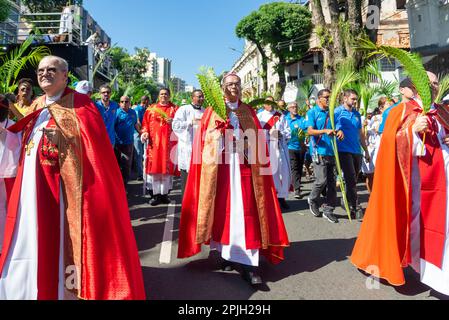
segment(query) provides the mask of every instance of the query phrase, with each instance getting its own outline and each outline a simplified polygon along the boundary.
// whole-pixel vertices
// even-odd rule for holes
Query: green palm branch
[[[274,108],[278,108],[278,106],[276,102],[270,100],[266,100],[266,98],[257,98],[247,103],[250,106],[255,109],[260,106],[263,105],[268,104],[274,107]]]
[[[439,91],[435,99],[435,102],[441,102],[444,97],[449,93],[449,74],[446,74],[446,75],[442,77],[440,75],[440,84]]]
[[[204,94],[206,105],[212,107],[219,117],[226,121],[227,118],[226,105],[218,78],[213,69],[209,67],[200,67],[200,72],[197,76],[199,83]]]
[[[335,108],[337,104],[339,95],[342,93],[343,89],[352,83],[358,80],[358,76],[354,70],[353,64],[351,60],[343,62],[337,72],[337,78],[335,83],[333,87],[329,103],[329,117],[331,124],[332,129],[336,130],[334,115],[335,115]],[[332,146],[334,153],[336,161],[336,166],[342,194],[346,211],[348,215],[349,220],[352,221],[348,202],[346,193],[346,189],[343,177],[341,166],[339,159],[339,155],[337,145],[337,140],[335,134],[331,140]]]
[[[405,51],[405,50],[388,46],[378,46],[369,40],[367,39],[360,39],[358,49],[361,50],[368,51],[368,57],[372,57],[379,54],[382,57],[393,58],[399,61],[403,66],[405,71],[411,79],[423,103],[423,114],[427,113],[430,109],[432,104],[432,93],[429,79],[421,59],[418,55]]]
[[[383,96],[385,96],[389,98],[393,98],[392,97],[395,93],[396,92],[399,85],[397,81],[389,81],[382,79],[381,80],[377,88],[376,88],[377,93]]]
[[[166,113],[155,106],[153,108],[152,106],[149,110],[153,111],[158,114],[164,119],[165,119],[169,118],[167,114],[168,113]]]
[[[17,87],[17,79],[20,73],[25,67],[29,65],[33,67],[37,66],[42,58],[51,54],[49,48],[42,46],[35,47],[30,49],[32,43],[34,38],[29,36],[20,46],[12,50],[8,53],[0,56],[0,88],[1,92],[14,92]]]

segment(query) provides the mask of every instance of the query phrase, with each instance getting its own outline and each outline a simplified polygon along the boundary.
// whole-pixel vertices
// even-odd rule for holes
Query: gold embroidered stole
[[[218,164],[221,159],[221,153],[219,149],[219,142],[222,136],[220,131],[215,128],[217,120],[224,121],[214,112],[213,112],[206,130],[202,158],[200,185],[199,195],[196,240],[196,244],[201,244],[210,240],[212,236],[212,230],[217,189],[217,182]],[[260,224],[261,231],[262,249],[268,248],[269,242],[269,234],[267,218],[267,210],[265,206],[264,193],[264,176],[261,175],[261,166],[259,157],[255,156],[256,161],[255,164],[251,164],[253,186]],[[235,111],[243,131],[252,130],[257,138],[256,146],[252,146],[255,150],[255,154],[259,155],[258,147],[266,145],[259,143],[258,129],[248,106],[241,104]]]
[[[70,291],[76,291],[80,296],[82,264],[82,212],[83,196],[82,198],[83,172],[82,163],[83,159],[80,128],[74,107],[74,93],[69,93],[64,96],[58,101],[52,104],[47,107],[51,116],[54,120],[57,128],[52,139],[57,146],[59,153],[59,162],[60,172],[65,209],[64,229],[66,230],[64,237],[64,259],[65,267],[71,267],[75,266],[75,270],[64,270],[71,273],[75,272],[76,278],[74,281],[73,290],[66,288]],[[36,101],[32,107],[34,111],[45,107],[45,95]]]

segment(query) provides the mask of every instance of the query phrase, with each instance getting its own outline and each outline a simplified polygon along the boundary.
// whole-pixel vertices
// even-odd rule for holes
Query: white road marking
[[[165,221],[165,225],[162,244],[161,243],[161,248],[159,262],[161,264],[169,264],[171,261],[171,255],[173,239],[173,229],[175,214],[176,207],[176,203],[174,202],[169,204],[167,212],[167,217]]]

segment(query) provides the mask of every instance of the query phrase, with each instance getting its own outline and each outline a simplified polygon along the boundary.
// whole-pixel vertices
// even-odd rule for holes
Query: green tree
[[[8,1],[6,0],[0,0],[0,22],[3,22],[8,18],[10,10],[10,5]]]
[[[311,14],[305,6],[294,3],[276,2],[267,4],[261,6],[258,11],[252,13],[241,21],[236,29],[236,34],[241,37],[247,34],[248,40],[252,41],[257,45],[260,52],[264,51],[268,45],[272,53],[277,59],[275,66],[275,70],[279,77],[279,82],[278,95],[282,97],[286,86],[285,67],[292,61],[300,59],[307,51],[309,47],[308,40],[310,36],[312,28]],[[284,43],[298,39],[299,35],[302,41],[294,41],[294,46],[283,46],[279,43]],[[265,50],[265,57],[269,56]]]
[[[31,12],[34,13],[57,12],[61,12],[66,5],[82,5],[84,0],[22,0],[22,4],[26,5]]]
[[[326,12],[321,0],[312,0],[311,3],[312,12],[316,33],[320,40],[320,45],[323,50],[324,64],[324,85],[330,88],[335,81],[338,67],[347,57],[353,57],[356,70],[362,68],[365,61],[362,53],[355,50],[355,37],[365,36],[369,37],[372,41],[376,42],[378,27],[367,30],[362,21],[363,13],[362,2],[359,0],[348,0],[344,1],[336,0],[328,0],[328,8],[330,17],[330,21],[325,21]],[[380,12],[382,0],[368,0],[369,6],[376,6]],[[368,20],[374,13],[367,10],[366,15]]]

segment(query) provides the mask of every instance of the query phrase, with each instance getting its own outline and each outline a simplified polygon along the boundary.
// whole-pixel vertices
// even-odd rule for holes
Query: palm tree
[[[17,87],[17,79],[21,71],[29,65],[33,67],[36,67],[42,58],[51,54],[49,48],[42,46],[35,47],[30,49],[32,43],[34,38],[29,36],[26,41],[16,48],[7,53],[0,56],[0,92],[6,93],[15,91]]]

